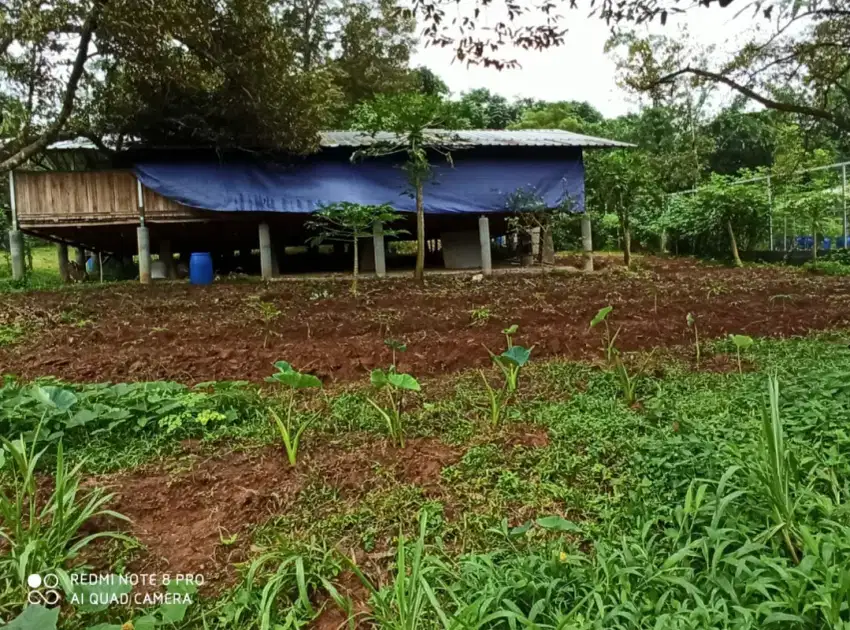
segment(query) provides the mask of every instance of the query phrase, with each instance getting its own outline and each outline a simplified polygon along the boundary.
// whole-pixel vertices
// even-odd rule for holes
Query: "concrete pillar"
[[[259,224],[259,245],[260,253],[261,273],[263,280],[270,280],[273,276],[273,262],[270,231],[268,224],[264,222]]]
[[[159,255],[160,259],[165,265],[166,278],[170,280],[176,279],[177,273],[170,242],[169,240],[161,240],[159,244]]]
[[[75,250],[75,261],[78,266],[85,271],[87,257],[86,259],[86,253],[84,248],[76,247]]]
[[[148,285],[151,281],[151,276],[150,272],[151,266],[151,258],[149,234],[148,228],[144,226],[137,227],[138,257],[138,266],[140,283]]]
[[[589,216],[586,212],[582,214],[581,221],[582,246],[584,261],[584,271],[593,271],[594,267],[593,262],[593,255],[592,234],[591,221]]]
[[[377,277],[384,277],[386,273],[385,246],[382,222],[377,221],[373,223],[373,238],[374,264],[375,272]]]
[[[98,252],[90,251],[87,254],[87,258],[91,258],[93,263],[92,267],[92,271],[90,277],[102,281],[101,256]]]
[[[12,275],[14,280],[19,281],[24,279],[25,275],[24,242],[23,233],[19,230],[14,229],[9,231],[10,248],[10,252],[12,268]]]
[[[57,253],[58,271],[60,279],[67,284],[70,280],[68,253],[68,246],[64,243],[57,243],[56,247]]]
[[[541,229],[539,226],[531,229],[531,235],[532,255],[536,260],[540,256],[541,238]]]
[[[479,218],[479,239],[481,251],[481,267],[484,274],[489,276],[492,272],[491,247],[489,224],[488,216],[482,215]]]

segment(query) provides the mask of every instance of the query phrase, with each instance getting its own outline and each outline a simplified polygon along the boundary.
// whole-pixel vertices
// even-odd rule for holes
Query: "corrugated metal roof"
[[[599,148],[633,147],[634,145],[613,140],[589,136],[561,130],[536,129],[534,130],[431,130],[427,133],[431,136],[430,140],[449,146],[549,146]],[[367,133],[354,131],[326,131],[322,134],[321,147],[363,147],[378,143],[392,142],[398,137],[394,134],[381,132],[373,136]]]
[[[541,130],[428,130],[429,140],[445,146],[458,148],[482,146],[505,146],[528,147],[536,146],[598,148],[615,148],[634,147],[635,145],[618,141],[584,135],[562,130]],[[345,147],[355,148],[366,147],[379,143],[394,143],[399,136],[388,132],[380,132],[374,135],[365,132],[351,131],[321,131],[320,146],[324,148]],[[89,140],[81,137],[76,139],[56,142],[48,146],[48,150],[57,151],[94,150],[98,148]],[[106,140],[105,145],[111,144]]]

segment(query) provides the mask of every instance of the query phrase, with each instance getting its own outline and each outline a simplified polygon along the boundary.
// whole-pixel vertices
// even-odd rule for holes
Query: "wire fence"
[[[838,248],[847,249],[850,245],[850,227],[848,223],[848,190],[847,173],[850,162],[839,162],[833,164],[796,170],[793,174],[786,176],[772,174],[732,181],[730,185],[760,186],[766,198],[768,210],[763,231],[764,236],[755,249],[775,251],[789,251],[812,248],[816,238],[819,249],[828,250]],[[701,187],[669,194],[672,196],[698,193]]]

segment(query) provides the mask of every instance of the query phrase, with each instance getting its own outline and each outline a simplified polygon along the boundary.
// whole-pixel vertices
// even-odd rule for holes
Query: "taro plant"
[[[700,354],[700,346],[698,330],[697,324],[695,319],[690,311],[687,315],[686,320],[688,328],[692,330],[694,335],[694,336],[696,367],[699,368],[701,352]]]
[[[404,352],[407,350],[407,345],[401,341],[389,338],[384,340],[384,345],[390,349],[392,353],[392,362],[391,366],[394,370],[396,366],[396,359],[397,353]]]
[[[316,376],[299,372],[286,361],[278,361],[274,365],[279,371],[266,379],[267,382],[280,383],[287,387],[287,399],[285,416],[283,420],[272,408],[270,412],[280,434],[290,466],[295,466],[300,439],[305,431],[314,420],[315,416],[292,415],[296,389],[321,388],[322,383]]]
[[[404,447],[404,425],[401,407],[405,392],[412,391],[420,391],[420,385],[414,377],[408,374],[397,372],[394,365],[385,370],[378,368],[371,371],[370,378],[371,385],[379,392],[383,391],[388,405],[383,407],[371,398],[367,398],[368,402],[376,409],[385,422],[392,440],[400,447]]]
[[[94,520],[106,517],[127,521],[125,516],[104,507],[113,497],[99,488],[88,491],[81,489],[83,460],[71,467],[65,463],[62,442],[58,443],[56,451],[55,476],[51,487],[36,470],[46,449],[36,452],[37,435],[28,446],[22,437],[12,442],[0,436],[0,474],[7,482],[0,489],[0,548],[4,549],[0,557],[0,582],[15,583],[25,590],[28,576],[32,574],[52,573],[58,576],[63,589],[68,593],[73,589],[68,572],[81,551],[98,538],[110,538],[132,543],[132,539],[116,531],[104,531],[85,535],[82,530]],[[20,593],[22,602],[26,594],[23,589]]]
[[[640,379],[643,375],[649,362],[654,354],[654,350],[647,357],[642,364],[634,373],[630,374],[616,346],[616,340],[620,332],[620,328],[612,335],[607,319],[609,314],[613,311],[613,307],[609,305],[599,310],[590,323],[591,328],[597,327],[600,323],[604,324],[605,331],[603,335],[602,347],[609,367],[616,377],[625,401],[629,405],[634,405],[637,401],[636,389]]]
[[[511,394],[515,393],[518,387],[518,381],[521,370],[529,360],[533,348],[527,348],[513,344],[513,336],[518,332],[518,325],[514,324],[502,331],[506,339],[506,350],[497,355],[485,347],[493,362],[502,372],[504,379],[503,385],[497,389],[492,387],[483,371],[478,370],[487,391],[490,408],[490,423],[495,426],[499,423],[505,403]]]
[[[601,323],[604,327],[604,333],[602,341],[602,345],[606,360],[610,367],[614,362],[614,359],[618,352],[615,346],[616,340],[621,330],[619,326],[612,336],[607,317],[613,310],[613,306],[609,305],[600,309],[590,322],[590,327],[594,328]]]
[[[741,352],[754,344],[752,337],[745,335],[740,335],[730,334],[730,338],[736,349],[736,356],[739,373],[742,373]]]

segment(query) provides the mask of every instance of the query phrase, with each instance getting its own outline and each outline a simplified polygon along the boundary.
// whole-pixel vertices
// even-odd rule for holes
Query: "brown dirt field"
[[[360,296],[352,298],[344,281],[282,281],[264,285],[256,283],[221,283],[206,288],[171,282],[147,287],[132,284],[2,296],[0,323],[22,322],[34,331],[20,343],[0,348],[0,372],[28,378],[51,375],[72,381],[172,380],[189,383],[211,380],[261,379],[273,371],[272,362],[283,359],[330,382],[365,379],[369,370],[391,361],[383,340],[388,337],[406,341],[409,351],[399,356],[399,368],[423,377],[489,364],[482,343],[495,350],[503,345],[502,328],[514,323],[521,325],[517,343],[535,346],[535,358],[559,356],[575,359],[599,356],[599,331],[589,331],[588,322],[602,305],[615,305],[613,321],[622,326],[618,344],[624,351],[691,343],[684,316],[690,311],[696,317],[702,339],[733,333],[763,336],[789,336],[850,325],[850,278],[809,275],[780,267],[735,269],[701,264],[690,259],[639,258],[637,272],[626,272],[609,258],[601,271],[589,274],[568,272],[496,275],[475,283],[470,276],[432,276],[422,288],[405,278],[363,282]],[[489,317],[475,321],[471,313],[477,309]]]
[[[130,531],[147,548],[131,568],[140,573],[182,573],[203,574],[208,583],[222,585],[229,583],[233,576],[233,563],[247,559],[251,529],[274,515],[284,513],[298,498],[299,492],[314,478],[340,490],[342,499],[355,499],[389,480],[419,485],[427,492],[440,490],[440,471],[460,459],[461,451],[435,439],[410,439],[403,450],[384,440],[370,440],[350,449],[333,443],[321,445],[304,452],[295,468],[290,466],[281,448],[273,447],[227,452],[204,458],[193,455],[171,462],[171,466],[148,467],[89,479],[85,485],[103,487],[115,495],[109,506],[131,519]],[[229,546],[222,542],[235,534],[238,538]]]

